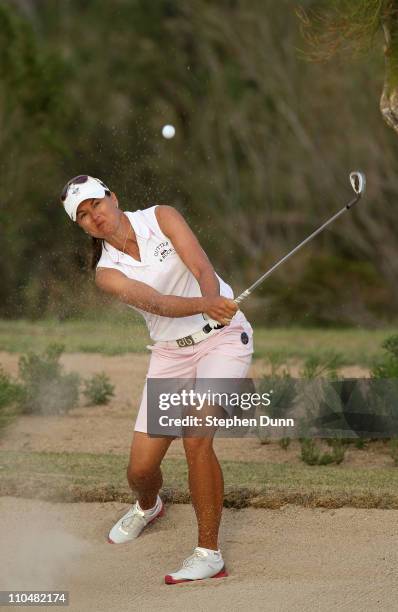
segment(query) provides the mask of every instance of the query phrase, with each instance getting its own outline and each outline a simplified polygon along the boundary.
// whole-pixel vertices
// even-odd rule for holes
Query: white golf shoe
[[[109,543],[116,544],[124,543],[132,540],[138,537],[144,528],[158,518],[164,515],[164,505],[160,497],[158,495],[156,506],[154,511],[150,513],[146,511],[141,510],[137,502],[132,506],[126,514],[122,516],[119,520],[113,527],[109,533],[108,540]]]
[[[221,552],[219,551],[210,552],[206,549],[200,547],[196,547],[193,554],[183,561],[182,569],[178,571],[165,576],[165,584],[175,584],[188,581],[200,580],[208,578],[219,578],[228,576],[224,563]]]

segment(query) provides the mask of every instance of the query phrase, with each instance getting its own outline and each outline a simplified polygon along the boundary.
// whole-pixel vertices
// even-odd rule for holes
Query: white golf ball
[[[162,129],[162,134],[164,138],[169,139],[173,138],[175,134],[175,129],[173,125],[164,125]]]

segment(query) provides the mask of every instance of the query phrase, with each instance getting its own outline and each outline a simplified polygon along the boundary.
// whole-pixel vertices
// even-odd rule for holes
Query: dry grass
[[[225,507],[241,508],[245,507],[278,508],[286,504],[295,504],[310,507],[336,508],[346,506],[365,508],[398,508],[398,471],[394,468],[350,468],[326,466],[310,466],[303,465],[244,463],[236,461],[222,461],[225,480],[225,498],[224,503]],[[0,456],[0,494],[49,500],[75,502],[114,501],[131,502],[132,496],[125,478],[126,457],[122,455],[78,453],[45,453],[1,451]],[[187,468],[185,460],[172,458],[163,461],[164,483],[163,495],[166,501],[177,503],[186,503],[190,500],[187,486]]]

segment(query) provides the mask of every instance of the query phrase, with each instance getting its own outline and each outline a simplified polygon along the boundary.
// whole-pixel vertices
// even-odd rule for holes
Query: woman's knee
[[[213,437],[184,437],[183,440],[183,444],[186,455],[192,457],[199,457],[207,454],[213,451]]]
[[[151,465],[145,464],[135,464],[129,463],[127,470],[127,478],[130,483],[139,484],[144,483],[154,478],[158,473],[160,471],[158,466],[155,467]]]

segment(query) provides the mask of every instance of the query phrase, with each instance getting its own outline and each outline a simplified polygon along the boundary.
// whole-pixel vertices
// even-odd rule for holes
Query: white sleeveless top
[[[125,212],[135,232],[140,254],[141,262],[128,255],[123,253],[104,240],[102,254],[97,266],[99,268],[112,268],[118,270],[131,279],[143,282],[150,286],[162,294],[184,297],[201,297],[201,291],[197,280],[178,255],[170,239],[164,235],[158,223],[155,213],[156,205],[144,210],[138,210],[134,212]],[[146,322],[152,341],[164,341],[173,340],[187,336],[202,329],[206,323],[201,314],[184,317],[173,318],[156,315],[131,306],[143,316]],[[220,285],[220,295],[229,298],[234,298],[232,288],[217,275]]]

